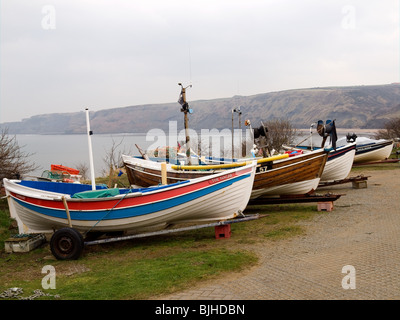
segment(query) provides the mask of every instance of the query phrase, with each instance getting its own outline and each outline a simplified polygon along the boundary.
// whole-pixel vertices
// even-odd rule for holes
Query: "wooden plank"
[[[346,179],[330,181],[326,182],[320,182],[320,185],[319,183],[318,188],[320,188],[335,185],[348,183],[352,183],[357,182],[369,180],[368,179],[369,176],[358,175],[360,176],[346,178]]]
[[[276,197],[266,198],[268,197],[262,198],[257,198],[249,201],[249,205],[258,205],[279,204],[297,203],[318,202],[332,202],[338,200],[343,194],[327,194],[323,195],[317,194],[305,194],[307,195],[286,196]]]
[[[66,212],[67,216],[68,224],[70,228],[72,228],[72,224],[69,210],[67,202],[65,197],[63,195],[62,199]]]
[[[381,164],[393,163],[400,162],[400,159],[387,159],[383,160],[370,162],[365,162],[355,163],[354,162],[353,167],[366,165]]]

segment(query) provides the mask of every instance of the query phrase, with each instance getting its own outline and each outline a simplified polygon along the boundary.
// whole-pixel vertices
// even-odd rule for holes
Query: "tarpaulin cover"
[[[98,190],[79,192],[80,193],[76,193],[70,198],[77,198],[86,199],[97,198],[112,197],[120,194],[119,189],[115,188],[113,188],[111,189]]]

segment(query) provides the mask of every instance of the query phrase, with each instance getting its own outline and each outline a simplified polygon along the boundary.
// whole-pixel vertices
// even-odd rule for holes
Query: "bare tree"
[[[275,151],[280,152],[283,145],[289,145],[293,143],[297,133],[295,128],[294,128],[289,120],[285,119],[274,119],[263,122],[265,127],[267,130],[265,138],[266,139],[267,147],[270,153],[274,149]]]
[[[396,117],[387,121],[384,126],[384,129],[379,130],[375,135],[376,140],[377,139],[393,139],[400,138],[400,117]]]
[[[84,180],[88,179],[88,175],[89,169],[88,165],[84,162],[80,162],[75,165],[75,167],[78,171],[79,170],[81,177],[82,175],[82,180]]]
[[[31,172],[40,168],[35,163],[29,160],[29,159],[33,154],[23,152],[17,141],[16,136],[9,136],[7,128],[1,130],[0,137],[0,179],[7,178],[19,178],[23,175]]]
[[[108,151],[105,151],[105,156],[103,157],[103,161],[107,166],[109,170],[108,175],[109,177],[109,181],[108,186],[111,187],[113,186],[117,179],[115,175],[116,175],[115,170],[122,167],[123,165],[121,154],[130,154],[131,150],[126,151],[125,149],[121,150],[118,150],[123,141],[123,137],[119,143],[118,143],[113,140],[115,139],[112,139],[112,144]],[[107,169],[103,170],[103,174],[107,176]]]

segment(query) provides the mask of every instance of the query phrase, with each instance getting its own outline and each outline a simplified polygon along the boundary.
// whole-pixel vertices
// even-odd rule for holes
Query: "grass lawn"
[[[295,224],[300,220],[309,219],[318,213],[315,204],[295,205],[251,206],[246,209],[246,214],[261,213],[269,216],[256,220],[231,225],[233,235],[228,239],[215,239],[214,227],[166,235],[85,247],[83,254],[77,261],[57,261],[51,254],[48,243],[28,253],[4,253],[4,241],[13,233],[17,233],[17,229],[9,230],[11,220],[8,216],[7,202],[3,199],[0,205],[0,239],[2,247],[0,249],[0,293],[11,287],[21,287],[24,291],[23,296],[31,295],[35,289],[41,289],[47,293],[60,295],[59,299],[74,300],[101,299],[152,299],[156,297],[192,287],[200,282],[244,271],[257,264],[257,254],[248,246],[277,241],[301,234],[305,231]],[[42,273],[42,268],[47,265],[54,266],[56,273],[56,289],[42,289],[42,280],[46,273]],[[55,299],[52,297],[42,297],[38,299]]]

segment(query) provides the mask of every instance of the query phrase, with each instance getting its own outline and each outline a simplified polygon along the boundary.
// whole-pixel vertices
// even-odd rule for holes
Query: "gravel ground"
[[[362,174],[369,176],[366,189],[353,189],[351,183],[317,190],[321,193],[330,192],[344,195],[334,203],[334,211],[318,215],[313,220],[300,223],[306,230],[306,235],[275,242],[271,245],[257,245],[247,248],[255,251],[260,259],[260,264],[243,273],[206,283],[198,287],[160,298],[166,300],[199,300],[217,299],[222,300],[308,300],[344,300],[353,299],[372,300],[400,299],[400,269],[398,265],[400,260],[400,167],[397,163],[391,170],[374,170],[368,168],[362,169]],[[342,268],[349,265],[355,273],[342,272]]]

